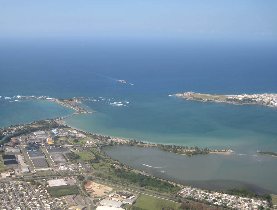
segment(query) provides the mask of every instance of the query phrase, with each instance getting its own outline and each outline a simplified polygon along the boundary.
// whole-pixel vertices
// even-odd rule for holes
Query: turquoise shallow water
[[[68,115],[68,114],[72,113],[72,111],[58,105],[54,103],[46,101],[42,101],[38,100],[34,101],[25,101],[15,102],[3,101],[4,100],[0,101],[0,127],[5,127],[16,124],[29,123],[33,121],[52,118]]]
[[[257,155],[256,150],[271,151],[277,151],[277,109],[259,106],[243,106],[185,101],[167,96],[163,97],[152,97],[147,100],[136,100],[132,97],[123,99],[130,101],[127,107],[112,107],[105,101],[86,104],[98,112],[91,115],[81,115],[66,119],[67,123],[72,126],[92,132],[142,140],[158,143],[175,144],[215,148],[231,148],[236,152],[232,155],[228,156],[219,155],[197,156],[190,158],[153,149],[145,149],[133,147],[117,147],[106,149],[108,155],[130,166],[159,177],[198,187],[210,189],[228,189],[238,187],[243,187],[258,192],[272,192],[277,193],[277,158]],[[148,167],[142,164],[150,165],[154,167]]]
[[[97,113],[85,116],[83,115],[77,116],[67,119],[67,123],[75,127],[97,133],[101,133],[113,136],[117,136],[142,140],[152,142],[174,144],[215,148],[229,147],[239,152],[255,153],[258,150],[274,151],[277,150],[277,110],[270,108],[258,106],[238,106],[222,104],[191,102],[165,96],[161,97],[152,98],[148,100],[130,100],[128,107],[115,107],[103,102],[88,103]]]

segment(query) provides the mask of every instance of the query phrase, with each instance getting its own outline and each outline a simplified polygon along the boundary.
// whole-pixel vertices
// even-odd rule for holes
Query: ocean
[[[10,102],[2,98],[18,95],[43,95],[64,98],[78,96],[93,97],[94,101],[85,102],[87,106],[96,111],[95,115],[80,115],[67,119],[68,124],[81,129],[93,132],[160,143],[217,148],[232,148],[238,154],[254,155],[257,150],[277,151],[277,109],[258,106],[242,106],[184,101],[167,95],[187,91],[228,94],[277,92],[277,43],[251,42],[228,42],[182,41],[142,40],[98,41],[80,40],[52,40],[36,40],[12,41],[1,43],[0,54],[0,97],[0,123],[0,127],[42,119],[49,118],[57,114],[63,115],[70,111],[56,105],[39,102]],[[271,175],[267,177],[267,184],[263,184],[264,172],[258,171],[253,179],[249,177],[250,182],[273,191],[277,186],[270,187],[270,183],[277,183],[277,164],[276,159],[270,157],[270,164],[266,164]],[[236,171],[238,175],[242,174],[246,177],[243,181],[248,180],[249,173],[243,173],[243,167],[233,167],[241,161],[235,160],[230,164]],[[258,162],[243,160],[254,171]],[[206,180],[217,179],[218,177],[208,176],[201,179]],[[220,162],[216,167],[221,167],[230,160]],[[126,80],[128,84],[118,83],[119,79]],[[122,103],[124,106],[116,106],[114,102]],[[188,181],[189,177],[182,179]]]

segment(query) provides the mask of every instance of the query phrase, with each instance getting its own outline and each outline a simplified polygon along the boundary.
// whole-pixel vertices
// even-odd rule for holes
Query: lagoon
[[[259,193],[270,192],[277,193],[277,159],[274,157],[255,155],[245,155],[237,153],[230,155],[223,155],[211,154],[202,156],[200,155],[189,157],[162,151],[155,148],[144,148],[132,146],[115,146],[111,147],[105,148],[105,152],[111,157],[134,168],[141,170],[158,177],[178,182],[186,185],[190,185],[206,189],[216,190],[220,190],[238,188],[245,188]]]

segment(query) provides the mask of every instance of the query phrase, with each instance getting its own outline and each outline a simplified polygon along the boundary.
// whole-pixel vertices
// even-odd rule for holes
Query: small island
[[[213,94],[198,93],[192,92],[185,92],[183,93],[179,93],[169,96],[174,96],[187,100],[205,102],[225,103],[237,105],[260,105],[264,106],[277,108],[277,94],[272,93],[256,94],[245,94],[233,95]]]

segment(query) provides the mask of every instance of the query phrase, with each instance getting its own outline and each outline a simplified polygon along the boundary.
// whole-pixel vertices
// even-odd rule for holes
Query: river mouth
[[[107,155],[133,168],[146,172],[151,175],[178,183],[195,187],[211,190],[225,191],[231,189],[246,189],[258,194],[273,193],[277,193],[277,175],[276,159],[264,156],[253,156],[249,155],[241,156],[237,154],[227,155],[210,154],[208,155],[200,155],[189,157],[168,152],[162,151],[156,148],[144,148],[133,146],[112,146],[110,147],[105,147],[103,150]],[[267,171],[263,170],[266,168],[270,170]]]

